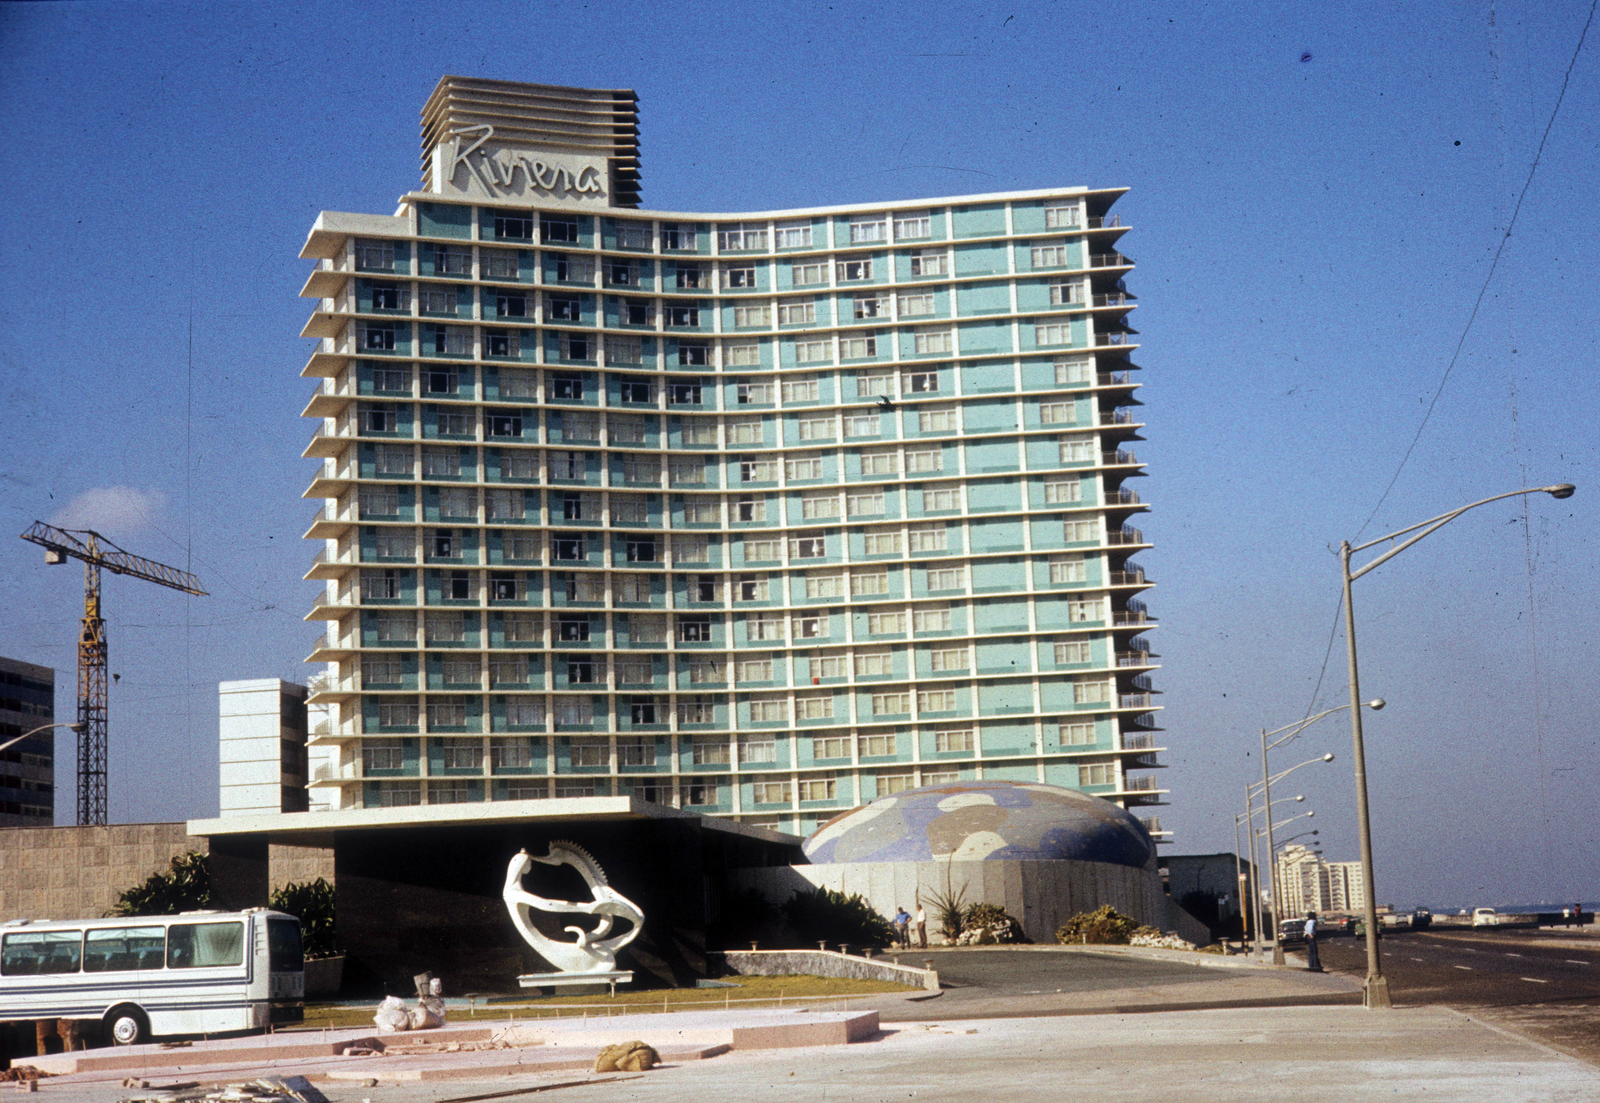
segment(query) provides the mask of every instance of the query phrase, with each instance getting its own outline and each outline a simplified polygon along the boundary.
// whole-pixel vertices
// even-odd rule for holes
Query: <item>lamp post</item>
[[[1368,789],[1360,708],[1358,661],[1352,598],[1352,582],[1468,511],[1502,499],[1536,493],[1547,493],[1560,500],[1573,496],[1576,488],[1572,483],[1551,486],[1528,488],[1488,497],[1359,545],[1341,541],[1340,555],[1346,635],[1354,770],[1357,796],[1357,814],[1364,888],[1364,908],[1367,972],[1363,988],[1363,1003],[1367,1009],[1387,1009],[1392,1006],[1387,980],[1382,973],[1377,936],[1376,894],[1373,868]],[[1372,547],[1413,533],[1410,537],[1352,572],[1351,556]]]
[[[1265,954],[1261,936],[1265,921],[1262,912],[1260,885],[1260,867],[1256,852],[1256,840],[1260,833],[1254,826],[1254,817],[1257,811],[1253,804],[1255,786],[1247,783],[1245,787],[1246,811],[1240,817],[1236,817],[1236,826],[1241,817],[1247,825],[1252,875],[1251,907],[1254,913],[1255,936],[1254,941],[1254,956],[1258,962]],[[1304,802],[1304,794],[1289,798],[1283,798],[1274,803]],[[1296,766],[1281,773],[1276,781],[1300,766]]]
[[[1272,826],[1270,811],[1270,784],[1273,779],[1268,774],[1268,752],[1295,738],[1305,729],[1323,718],[1353,705],[1339,705],[1269,732],[1263,729],[1261,733],[1262,787],[1265,793],[1268,806],[1267,825],[1268,850],[1271,854]],[[1269,897],[1272,907],[1274,930],[1276,934],[1279,917],[1276,871],[1275,867],[1269,871]],[[1273,945],[1273,959],[1275,964],[1284,964],[1284,954],[1279,940],[1274,936]],[[1385,701],[1379,697],[1367,703],[1367,707],[1380,711],[1385,705]],[[1321,761],[1328,762],[1334,760],[1332,753],[1322,757]],[[1270,744],[1266,740],[1277,735],[1282,736]]]
[[[40,726],[0,744],[0,752],[40,732],[57,728],[66,727],[81,735],[86,730],[87,726],[84,722],[60,722]]]

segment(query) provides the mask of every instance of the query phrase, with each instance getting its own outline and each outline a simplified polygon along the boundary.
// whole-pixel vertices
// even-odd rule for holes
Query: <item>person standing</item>
[[[1323,972],[1320,962],[1316,937],[1317,933],[1317,925],[1315,912],[1307,912],[1304,932],[1307,944],[1307,971]]]
[[[928,947],[926,926],[927,922],[927,917],[923,906],[919,900],[916,906],[914,922],[917,935],[919,948],[924,949]]]
[[[911,917],[902,906],[897,906],[897,910],[893,918],[893,924],[898,945],[903,949],[909,949],[908,927]]]

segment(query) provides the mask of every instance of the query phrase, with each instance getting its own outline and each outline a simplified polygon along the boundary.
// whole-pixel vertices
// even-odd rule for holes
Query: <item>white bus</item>
[[[72,921],[14,921],[0,925],[0,1022],[45,1019],[99,1020],[111,1041],[122,1046],[147,1041],[152,1037],[261,1029],[274,1021],[297,1021],[302,1014],[303,962],[299,919],[258,907],[241,912],[197,911],[178,915]]]

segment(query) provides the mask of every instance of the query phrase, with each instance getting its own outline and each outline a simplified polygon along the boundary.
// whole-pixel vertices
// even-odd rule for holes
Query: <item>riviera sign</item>
[[[480,124],[451,132],[447,142],[441,143],[434,153],[435,191],[450,191],[493,198],[516,198],[530,193],[565,199],[604,198],[606,173],[603,159],[580,158],[556,162],[500,145],[489,147],[495,131],[491,124]],[[466,174],[465,182],[459,182],[463,169]]]

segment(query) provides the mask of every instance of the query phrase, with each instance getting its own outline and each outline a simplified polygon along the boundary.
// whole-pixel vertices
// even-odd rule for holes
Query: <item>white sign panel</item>
[[[607,194],[608,171],[605,157],[538,151],[494,141],[494,126],[484,123],[452,132],[432,153],[433,178],[431,190],[440,193],[490,199],[533,201],[543,199],[595,202],[609,205]]]

